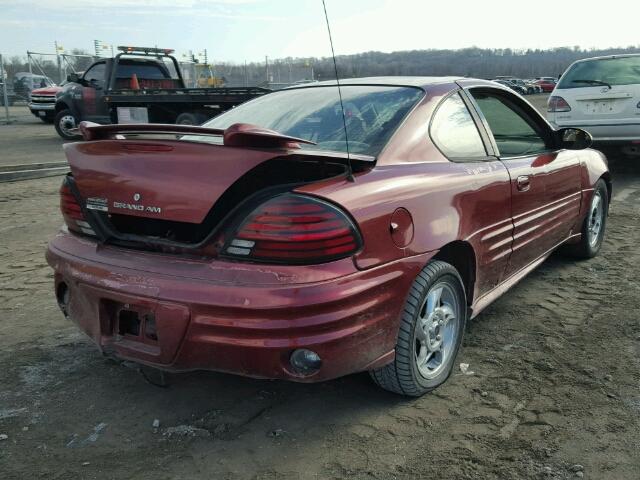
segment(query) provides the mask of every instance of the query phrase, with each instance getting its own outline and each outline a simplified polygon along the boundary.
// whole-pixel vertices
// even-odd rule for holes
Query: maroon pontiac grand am
[[[85,142],[64,145],[71,169],[61,188],[61,209],[66,225],[48,246],[47,259],[55,271],[55,293],[61,309],[107,354],[170,371],[205,369],[256,377],[316,382],[366,370],[380,387],[400,394],[418,396],[442,384],[451,373],[467,322],[546,259],[558,246],[577,257],[594,257],[602,245],[612,184],[604,155],[589,149],[590,134],[578,129],[554,130],[522,97],[495,83],[472,78],[358,78],[342,82],[342,108],[335,83],[321,83],[271,93],[239,106],[198,127],[175,125],[80,125]]]

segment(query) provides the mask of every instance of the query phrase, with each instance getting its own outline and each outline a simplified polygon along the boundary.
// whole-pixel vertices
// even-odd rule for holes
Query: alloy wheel
[[[428,292],[421,308],[415,331],[415,361],[420,374],[427,379],[431,379],[437,376],[447,364],[450,358],[454,353],[459,327],[460,315],[458,311],[458,301],[455,291],[447,284],[443,282],[435,284]]]
[[[603,199],[600,191],[595,191],[590,207],[588,229],[588,238],[589,244],[593,247],[598,243],[603,223],[604,217]]]

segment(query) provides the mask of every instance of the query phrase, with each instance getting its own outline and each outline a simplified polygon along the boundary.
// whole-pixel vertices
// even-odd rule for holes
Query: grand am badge
[[[144,212],[156,214],[160,214],[162,211],[161,207],[153,206],[147,206],[140,204],[122,202],[118,202],[114,201],[112,204],[114,209],[120,209],[131,210],[140,212]]]

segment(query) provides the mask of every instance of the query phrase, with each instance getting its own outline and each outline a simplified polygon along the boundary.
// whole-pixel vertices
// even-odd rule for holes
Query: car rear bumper
[[[628,143],[640,140],[640,117],[637,122],[616,124],[612,123],[587,122],[555,120],[550,122],[554,127],[558,128],[575,127],[583,129],[587,131],[592,135],[594,142],[601,143],[607,142],[608,143],[613,142]]]
[[[296,282],[282,274],[288,269],[252,264],[214,261],[219,265],[176,257],[105,247],[67,233],[61,233],[50,242],[47,252],[47,260],[54,270],[56,291],[66,313],[105,353],[167,370],[183,371],[200,369],[233,373],[252,377],[282,379],[309,382],[325,380],[376,367],[392,361],[400,315],[411,283],[432,254],[408,258],[364,271],[357,270],[350,258],[317,267],[317,275],[305,273],[305,282]],[[314,350],[322,360],[321,369],[309,376],[300,375],[291,366],[289,360],[293,351],[300,348]],[[142,322],[138,336],[123,330],[123,324],[132,310]],[[157,340],[147,337],[145,331],[149,317],[155,320]],[[147,266],[153,261],[162,267],[150,272]],[[68,288],[68,302],[60,294],[63,288]],[[266,274],[273,280],[255,281]]]

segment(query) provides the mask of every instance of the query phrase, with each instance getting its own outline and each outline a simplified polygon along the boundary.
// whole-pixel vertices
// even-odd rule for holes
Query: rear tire
[[[579,243],[565,246],[565,252],[570,255],[577,258],[587,259],[595,257],[601,248],[604,238],[608,213],[609,201],[608,189],[606,183],[603,179],[599,179],[595,186],[593,196],[590,203],[588,212],[581,229],[581,238]]]
[[[452,371],[462,340],[467,315],[465,291],[459,274],[453,266],[443,261],[431,261],[426,265],[412,284],[401,318],[396,345],[394,362],[370,372],[373,381],[382,388],[391,392],[407,396],[420,396],[434,389],[446,381]]]
[[[196,126],[200,125],[206,121],[206,117],[200,114],[188,112],[185,112],[178,115],[176,119],[175,123],[179,125],[189,125]]]
[[[66,109],[57,113],[54,120],[54,124],[56,131],[59,135],[61,137],[66,140],[73,140],[80,139],[82,135],[76,134],[71,132],[71,129],[76,128],[78,124],[77,120],[70,110]]]

